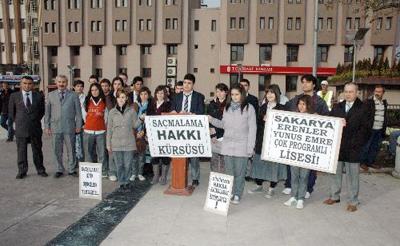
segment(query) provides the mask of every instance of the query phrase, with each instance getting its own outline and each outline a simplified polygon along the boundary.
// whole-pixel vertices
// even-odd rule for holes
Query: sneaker
[[[291,188],[285,188],[282,192],[283,194],[290,195],[291,193]]]
[[[297,209],[303,209],[304,207],[304,201],[302,200],[298,200],[296,206]]]
[[[272,197],[274,193],[274,188],[269,187],[266,196],[265,194],[265,198],[269,199],[272,198]]]
[[[102,174],[102,178],[107,178],[109,176],[106,174]]]
[[[311,193],[310,192],[306,192],[305,197],[305,199],[309,199],[311,195]]]
[[[297,203],[297,199],[296,201],[295,197],[291,197],[291,198],[283,204],[286,206],[291,206],[296,204]]]
[[[240,199],[239,196],[235,195],[234,196],[231,202],[231,203],[237,205],[240,203]]]
[[[141,181],[145,181],[147,179],[142,175],[138,175],[138,179]]]
[[[136,177],[136,175],[132,175],[129,179],[131,181],[135,181]]]
[[[252,189],[249,189],[248,192],[249,194],[262,193],[264,191],[262,185],[256,185],[256,187]]]
[[[114,182],[117,181],[117,177],[115,175],[111,175],[110,177],[109,175],[109,180]]]

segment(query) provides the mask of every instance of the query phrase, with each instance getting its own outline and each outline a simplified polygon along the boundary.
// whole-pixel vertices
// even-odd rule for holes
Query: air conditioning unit
[[[56,69],[57,67],[57,63],[51,63],[50,66],[51,69]]]
[[[167,60],[167,66],[176,66],[177,64],[177,59],[174,57],[168,57]]]
[[[167,78],[167,82],[166,80],[168,86],[169,85],[175,86],[176,80],[176,78]]]
[[[176,76],[176,67],[167,67],[167,75],[168,77],[172,77]]]

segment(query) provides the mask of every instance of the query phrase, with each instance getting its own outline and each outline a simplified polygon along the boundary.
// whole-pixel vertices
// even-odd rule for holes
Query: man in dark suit
[[[342,185],[343,169],[345,169],[347,178],[347,193],[349,198],[348,200],[347,211],[352,212],[356,211],[359,203],[358,197],[359,189],[360,152],[368,140],[373,121],[373,119],[369,113],[366,104],[365,106],[357,96],[358,92],[358,86],[353,83],[347,83],[344,88],[345,100],[334,106],[330,114],[330,116],[344,118],[344,125],[340,147],[339,156],[336,173],[330,175],[330,195],[328,199],[324,201],[325,204],[332,205],[340,202],[340,197]]]
[[[22,179],[26,176],[28,171],[27,150],[27,145],[30,141],[32,147],[33,159],[38,175],[44,177],[48,176],[43,165],[42,140],[42,131],[41,120],[44,116],[45,110],[44,97],[39,93],[33,91],[33,79],[28,76],[24,76],[21,81],[21,91],[11,94],[9,105],[9,116],[16,125],[15,132],[18,156],[18,173],[16,177],[18,179]]]
[[[193,74],[186,74],[184,78],[183,85],[183,91],[175,96],[172,102],[172,111],[179,113],[189,113],[201,115],[205,113],[205,107],[204,103],[205,97],[201,93],[194,91],[195,77]],[[199,186],[200,172],[199,158],[189,158],[191,169],[192,186]]]

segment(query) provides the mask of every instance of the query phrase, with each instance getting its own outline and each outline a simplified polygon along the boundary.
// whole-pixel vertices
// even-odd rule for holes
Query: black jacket
[[[222,120],[223,114],[223,109],[225,108],[227,99],[224,99],[226,100],[222,103],[218,102],[220,101],[212,100],[210,103],[208,107],[208,114],[214,118],[221,120]],[[217,128],[211,124],[209,126],[215,128],[216,132],[216,138],[220,138],[223,137],[224,131],[225,130],[221,128]],[[215,137],[213,136],[212,136],[210,137]],[[222,108],[222,112],[221,110]]]
[[[257,119],[257,129],[256,138],[255,153],[257,154],[261,154],[262,150],[263,141],[265,124],[264,117],[266,114],[267,108],[267,104],[269,103],[264,103],[261,107]],[[284,110],[286,109],[284,105],[278,104],[272,109],[279,110]]]
[[[365,99],[365,103],[368,109],[368,113],[371,115],[369,116],[372,120],[371,131],[372,129],[375,116],[375,102],[373,97],[366,100]],[[383,101],[384,107],[384,119],[382,131],[382,137],[386,137],[385,136],[387,125],[387,117],[388,119],[387,111],[387,107],[388,105],[387,100],[384,99]]]
[[[198,92],[194,91],[192,92],[191,101],[190,112],[199,115],[203,115],[205,112],[205,107],[204,100],[205,98],[203,94],[202,94]],[[182,108],[183,98],[183,94],[182,92],[174,96],[171,107],[172,106],[171,110],[173,111],[174,110],[179,113],[183,110]]]
[[[15,123],[15,133],[16,137],[28,137],[32,136],[41,137],[42,135],[42,129],[41,120],[45,113],[45,105],[43,96],[37,92],[32,92],[32,105],[29,111],[24,104],[22,92],[16,92],[11,95],[9,103],[9,115]]]
[[[356,163],[360,161],[360,153],[363,147],[369,139],[370,135],[370,130],[372,126],[372,122],[366,104],[362,103],[360,99],[357,98],[352,107],[346,115],[345,109],[346,107],[346,101],[341,102],[335,105],[334,106],[330,114],[331,116],[345,118],[346,120],[346,125],[343,129],[339,157],[339,161],[342,161]]]
[[[9,100],[11,95],[14,91],[10,89],[6,90],[8,91],[2,90],[0,92],[0,113],[4,115],[6,115],[8,114],[8,110]]]
[[[253,96],[255,95],[248,94],[247,98],[246,98],[248,103],[252,105],[254,107],[256,114],[257,116],[259,112],[259,103],[257,97]]]

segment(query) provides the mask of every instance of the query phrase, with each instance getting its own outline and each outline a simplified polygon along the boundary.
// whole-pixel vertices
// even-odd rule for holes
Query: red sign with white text
[[[273,66],[253,66],[243,65],[240,70],[240,73],[245,74],[276,74],[289,75],[293,75],[312,74],[312,67],[295,67]],[[220,73],[227,74],[234,74],[239,73],[239,69],[237,65],[220,65]],[[317,75],[324,76],[331,76],[336,74],[336,68],[326,67],[317,67]]]

